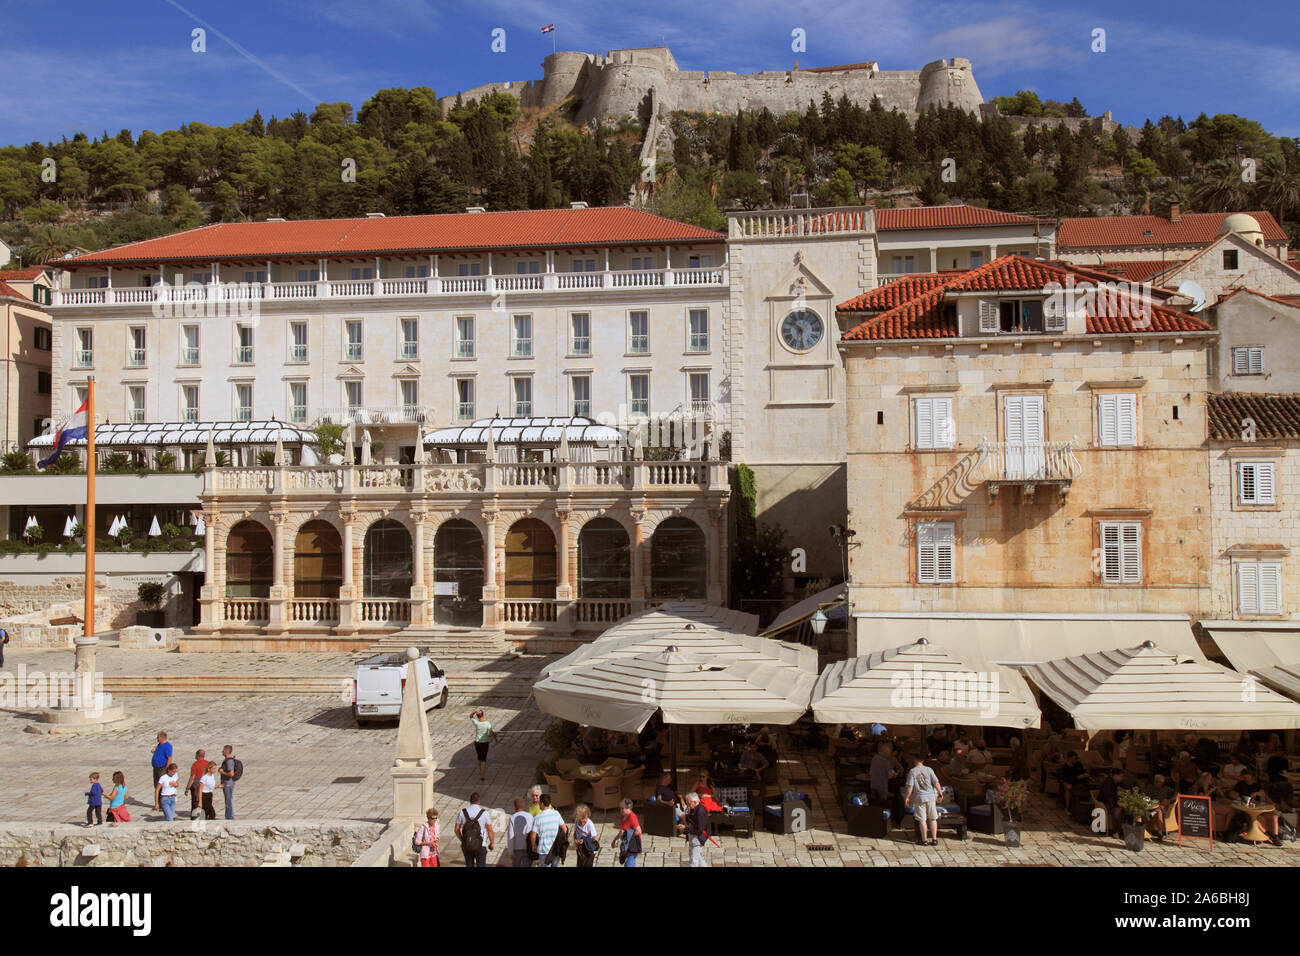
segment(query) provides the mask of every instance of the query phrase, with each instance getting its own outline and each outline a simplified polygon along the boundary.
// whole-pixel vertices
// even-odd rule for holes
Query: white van
[[[391,719],[399,717],[406,679],[408,660],[405,653],[379,655],[362,661],[356,667],[354,677],[353,711],[358,727],[368,720]],[[421,696],[427,710],[433,707],[440,708],[446,705],[449,693],[445,673],[427,656],[422,655],[414,660],[421,685]]]

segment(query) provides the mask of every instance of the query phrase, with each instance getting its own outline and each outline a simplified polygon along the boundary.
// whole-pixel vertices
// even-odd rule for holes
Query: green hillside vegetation
[[[0,234],[25,262],[47,261],[76,246],[96,249],[220,221],[451,212],[479,204],[491,210],[562,207],[577,199],[595,205],[623,203],[640,177],[641,125],[627,118],[615,128],[578,129],[569,120],[576,103],[546,112],[524,110],[506,93],[454,107],[443,120],[433,89],[381,89],[355,113],[349,103],[322,103],[311,113],[264,121],[260,113],[225,129],[196,123],[174,130],[90,138],[82,132],[58,143],[0,147]],[[807,193],[814,205],[938,203],[962,201],[1041,216],[1163,212],[1175,201],[1188,211],[1264,208],[1295,235],[1300,219],[1300,141],[1273,137],[1256,122],[1230,114],[1147,121],[1138,135],[1095,133],[1090,126],[1020,129],[1005,117],[976,117],[956,108],[929,110],[913,123],[876,103],[866,107],[827,95],[801,113],[672,114],[673,155],[663,155],[643,201],[650,211],[713,228],[725,226],[725,209],[788,205],[794,193]],[[1063,105],[1025,91],[995,100],[1004,114],[1041,117],[1083,116],[1077,99]],[[1241,158],[1256,160],[1255,182],[1243,182]],[[947,159],[954,160],[955,182],[942,177]],[[355,164],[354,182],[345,178],[349,159]],[[53,158],[54,179],[41,175]]]

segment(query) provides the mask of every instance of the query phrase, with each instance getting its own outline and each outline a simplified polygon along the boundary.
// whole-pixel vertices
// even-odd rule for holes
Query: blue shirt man
[[[173,750],[172,745],[168,741],[166,732],[159,732],[157,736],[157,745],[153,748],[151,761],[153,779],[155,786],[160,776],[171,761]]]

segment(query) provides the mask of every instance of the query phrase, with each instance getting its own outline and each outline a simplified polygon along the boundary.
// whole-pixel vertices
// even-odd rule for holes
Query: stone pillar
[[[723,602],[723,590],[720,570],[721,566],[721,555],[720,551],[722,537],[720,528],[723,511],[722,507],[710,507],[708,513],[708,529],[706,535],[707,558],[706,569],[706,599],[709,604],[721,606]]]
[[[273,533],[273,582],[269,592],[269,605],[268,624],[265,630],[267,634],[281,634],[286,630],[286,622],[292,617],[287,606],[289,595],[288,590],[284,584],[284,572],[285,528],[288,518],[287,511],[273,511],[270,515]]]
[[[644,532],[644,521],[646,514],[644,507],[632,508],[630,513],[633,523],[633,533],[631,537],[631,580],[630,585],[631,609],[634,614],[645,610],[647,593],[645,577]]]
[[[938,246],[930,246],[929,249],[931,272],[936,272],[939,270],[938,253]]]
[[[425,522],[428,514],[423,511],[412,511],[411,517],[414,524],[413,547],[413,582],[411,592],[411,609],[410,626],[414,628],[424,628],[428,620],[428,590],[425,584]]]
[[[355,605],[358,591],[354,579],[353,541],[354,535],[354,525],[357,519],[357,513],[353,510],[340,510],[340,517],[343,522],[342,549],[342,581],[339,594],[339,618],[336,633],[340,635],[356,634],[356,609]]]
[[[502,625],[499,606],[499,589],[496,570],[497,566],[497,549],[496,544],[498,511],[490,508],[482,510],[482,516],[486,524],[486,532],[484,553],[485,557],[485,582],[482,595],[483,617],[483,627],[487,629],[501,629]]]
[[[219,629],[222,617],[221,590],[218,584],[215,551],[215,542],[217,515],[215,511],[203,511],[201,516],[205,526],[204,543],[204,564],[205,574],[204,583],[200,588],[200,621],[197,629],[201,632],[208,633]]]
[[[568,506],[569,501],[557,503],[556,514],[559,525],[559,536],[557,542],[557,567],[558,577],[555,597],[556,601],[556,627],[562,632],[572,632],[577,624],[574,604],[575,590],[571,582],[570,555],[571,550],[569,526],[571,513]],[[562,464],[563,469],[568,467],[567,462]]]
[[[407,672],[399,720],[396,758],[390,773],[394,786],[393,822],[401,821],[409,830],[415,822],[423,822],[426,810],[434,805],[434,770],[436,766],[430,748],[428,722],[422,699],[416,661],[419,651],[413,647],[407,650]],[[443,832],[448,838],[453,834],[449,820]]]

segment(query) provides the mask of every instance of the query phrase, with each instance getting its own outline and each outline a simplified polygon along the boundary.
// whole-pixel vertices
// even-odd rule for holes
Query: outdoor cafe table
[[[616,771],[614,767],[609,767],[593,764],[586,764],[579,767],[576,772],[576,778],[589,782],[597,781],[605,777],[615,775]]]
[[[1232,805],[1235,810],[1248,814],[1251,820],[1249,829],[1241,838],[1249,842],[1256,843],[1269,841],[1269,837],[1258,823],[1258,818],[1261,814],[1273,811],[1277,808],[1270,804],[1266,804],[1250,806],[1235,801]]]

